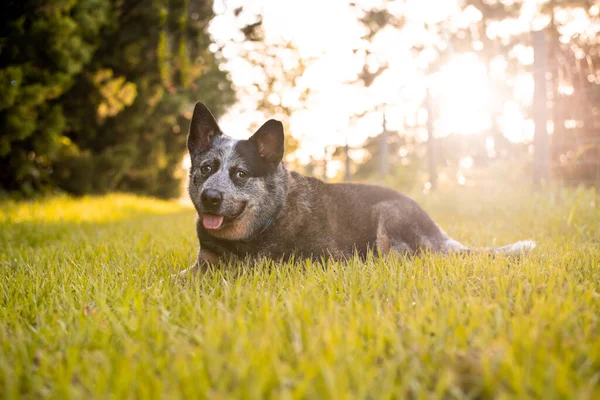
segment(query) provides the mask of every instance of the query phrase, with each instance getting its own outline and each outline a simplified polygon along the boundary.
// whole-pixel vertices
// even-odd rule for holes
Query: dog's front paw
[[[198,265],[197,263],[192,266],[178,273],[170,275],[172,279],[182,278],[185,278],[196,273],[198,270]]]

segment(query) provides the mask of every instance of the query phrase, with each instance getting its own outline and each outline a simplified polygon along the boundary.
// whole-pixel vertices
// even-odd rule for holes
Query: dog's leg
[[[211,265],[215,265],[219,262],[219,258],[216,254],[206,250],[200,249],[198,255],[196,263],[190,267],[180,272],[176,277],[184,277],[188,275],[197,273],[198,272],[203,273],[207,272]]]
[[[401,241],[394,237],[390,237],[383,221],[379,221],[377,227],[377,231],[376,244],[378,252],[382,255],[388,255],[392,250],[400,254],[409,254],[413,252],[410,247],[406,242]]]
[[[421,251],[431,251],[438,252],[443,251],[444,235],[442,231],[420,207],[414,203],[399,201],[387,201],[378,204],[374,207],[372,217],[377,227],[376,245],[381,254],[386,254],[392,251],[402,254],[414,254]]]
[[[401,254],[413,254],[423,251],[429,251],[433,252],[467,254],[478,253],[516,255],[521,255],[529,252],[537,245],[534,241],[526,240],[502,247],[495,248],[471,249],[446,235],[425,212],[416,203],[396,201],[388,201],[377,204],[373,209],[373,216],[377,229],[377,235],[376,242],[378,250],[383,254],[395,251]]]
[[[192,266],[172,276],[174,277],[183,278],[190,274],[194,274],[199,268],[199,264],[197,260]]]

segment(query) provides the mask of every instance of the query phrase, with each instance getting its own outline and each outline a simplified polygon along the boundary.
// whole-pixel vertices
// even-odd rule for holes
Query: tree
[[[549,76],[547,83],[549,88],[548,95],[552,105],[550,117],[553,127],[553,133],[550,138],[552,171],[555,177],[569,184],[600,184],[600,144],[598,109],[600,105],[600,98],[597,94],[600,80],[596,65],[600,62],[597,49],[600,42],[600,35],[594,27],[598,22],[598,7],[600,3],[596,0],[552,0],[539,5],[534,18],[538,18],[542,24],[548,44],[547,59]],[[482,14],[481,27],[485,28],[504,19],[518,17],[524,4],[521,0],[510,5],[498,2],[492,3],[480,0],[470,0],[467,4],[477,8]],[[530,31],[525,33],[486,41],[484,48],[488,49],[502,45],[506,54],[518,45],[530,45]],[[584,12],[589,20],[589,27],[582,34],[572,35],[564,31],[564,25],[569,22],[565,17],[569,12],[577,9]],[[527,70],[526,66],[520,65],[513,59],[509,66]]]
[[[2,89],[0,93],[0,180],[3,190],[19,190],[29,194],[40,189],[47,183],[59,150],[66,139],[64,132],[66,120],[60,100],[61,96],[72,87],[78,75],[82,74],[86,65],[90,62],[99,44],[98,37],[102,28],[106,26],[113,11],[109,0],[92,0],[84,2],[67,2],[59,0],[39,1],[9,0],[4,6],[0,42],[0,82]]]
[[[107,31],[106,38],[88,69],[88,74],[82,75],[68,95],[67,113],[71,122],[67,129],[75,147],[68,150],[56,169],[62,186],[73,192],[85,187],[84,192],[104,192],[108,190],[124,190],[164,197],[178,196],[180,189],[180,178],[177,174],[186,148],[185,144],[191,109],[200,96],[218,116],[235,99],[225,72],[218,69],[218,56],[207,50],[211,42],[206,29],[212,15],[211,2],[204,1],[128,0],[118,12],[113,29]],[[135,87],[135,99],[128,104],[124,95],[124,81]],[[83,108],[79,105],[86,100],[91,101],[94,107]],[[108,71],[109,75],[98,85],[98,79]],[[96,171],[92,180],[88,175],[88,171]],[[116,79],[122,80],[123,84],[115,83]]]
[[[263,120],[253,122],[249,128],[252,131],[256,129],[268,118],[278,119],[283,123],[286,134],[285,141],[286,163],[293,168],[299,168],[298,161],[294,154],[299,146],[299,141],[290,134],[290,118],[293,113],[303,109],[311,93],[309,89],[302,81],[302,76],[310,66],[314,58],[302,56],[294,44],[284,38],[266,35],[263,26],[263,16],[250,7],[242,6],[234,9],[226,8],[221,17],[234,16],[233,20],[239,23],[238,27],[240,35],[225,39],[220,44],[221,48],[229,48],[235,51],[235,62],[244,64],[247,75],[244,83],[238,83],[235,87],[237,94],[245,101],[238,103],[236,112],[260,111],[263,115]]]
[[[73,42],[73,32],[81,32],[79,41],[89,38],[89,50],[81,58],[79,67],[74,69],[72,61],[63,61],[70,73],[68,81],[49,99],[39,99],[39,108],[57,106],[55,114],[39,113],[46,118],[53,116],[57,122],[53,131],[52,147],[45,143],[34,147],[28,140],[11,140],[11,150],[0,155],[0,164],[16,166],[14,170],[3,171],[2,186],[6,189],[27,192],[47,186],[78,194],[99,193],[115,190],[130,191],[164,197],[178,196],[180,189],[180,165],[185,149],[186,133],[192,108],[199,96],[218,114],[235,100],[227,74],[219,69],[219,55],[208,50],[211,41],[206,29],[212,15],[212,2],[199,0],[84,0],[65,2],[73,6],[50,11],[36,0],[28,0],[27,7],[15,8],[8,36],[3,38],[1,67],[12,68],[18,60],[4,50],[20,46],[19,38],[26,43],[27,27],[21,37],[16,35],[15,27],[19,21],[38,17],[42,22],[56,14],[72,20],[74,27],[66,40],[59,31],[52,40]],[[54,64],[43,58],[36,68],[45,78]],[[37,54],[45,43],[41,39],[30,41],[31,54]],[[24,55],[22,65],[31,65],[31,56]],[[33,164],[36,172],[28,175],[18,171],[30,171]],[[16,120],[25,120],[23,110]],[[30,137],[45,137],[31,131]],[[103,10],[104,18],[100,20],[97,12]],[[15,131],[23,135],[24,130],[16,126]],[[2,114],[10,122],[10,114]],[[69,47],[61,44],[60,50]]]

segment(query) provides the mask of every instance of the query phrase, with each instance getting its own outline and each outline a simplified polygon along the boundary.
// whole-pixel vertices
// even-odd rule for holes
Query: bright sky
[[[501,59],[496,60],[488,68],[475,53],[457,54],[434,76],[425,79],[420,69],[428,54],[416,59],[411,49],[416,37],[426,41],[431,39],[423,27],[425,23],[433,23],[446,19],[454,26],[464,26],[482,17],[476,9],[469,9],[460,15],[456,0],[413,0],[386,2],[392,14],[405,16],[407,22],[402,30],[387,28],[375,37],[373,50],[378,60],[388,64],[389,68],[367,89],[347,84],[362,67],[363,58],[353,52],[363,31],[356,18],[356,12],[345,0],[217,0],[214,7],[217,15],[211,24],[210,31],[217,42],[225,45],[223,53],[228,61],[225,65],[237,87],[248,87],[259,75],[239,56],[242,44],[231,41],[243,39],[236,33],[237,22],[230,11],[242,5],[250,23],[254,12],[262,14],[265,34],[268,41],[276,42],[281,38],[292,41],[303,57],[317,57],[303,76],[302,83],[313,90],[305,109],[294,113],[290,121],[290,133],[300,140],[299,158],[306,163],[309,154],[319,158],[328,144],[341,145],[347,141],[352,146],[360,145],[366,138],[380,133],[382,117],[378,111],[359,118],[350,117],[379,104],[384,104],[389,129],[395,130],[425,122],[426,114],[420,109],[426,86],[430,85],[439,110],[434,133],[440,136],[452,133],[474,134],[485,131],[490,125],[490,110],[494,97],[490,84],[490,76],[503,77],[506,62]],[[515,78],[513,98],[502,100],[504,105],[501,126],[506,137],[513,141],[531,140],[534,124],[526,119],[521,106],[530,104],[533,91],[532,75],[523,73]],[[249,126],[253,123],[261,123],[272,116],[263,114],[260,110],[252,110],[253,98],[241,96],[237,106],[220,120],[221,127],[227,134],[242,138],[250,135]],[[541,0],[526,0],[521,17],[490,26],[488,35],[503,37],[541,27],[549,21],[536,15]],[[565,28],[569,34],[583,32],[590,27],[587,15],[581,10],[561,14],[565,21],[573,21]],[[532,50],[522,45],[514,55],[525,65],[533,62]],[[357,4],[374,5],[385,3],[377,0],[355,0]]]

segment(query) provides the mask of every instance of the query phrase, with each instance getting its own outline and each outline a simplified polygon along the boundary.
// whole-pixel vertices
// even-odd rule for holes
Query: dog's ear
[[[214,117],[206,105],[201,102],[197,102],[194,109],[192,120],[190,125],[187,143],[188,149],[190,153],[194,152],[207,150],[210,146],[212,139],[217,135],[221,135],[222,133]]]
[[[282,122],[272,119],[262,125],[252,137],[250,137],[249,141],[255,144],[261,158],[266,162],[274,166],[278,165],[282,160],[284,153],[284,135]]]

